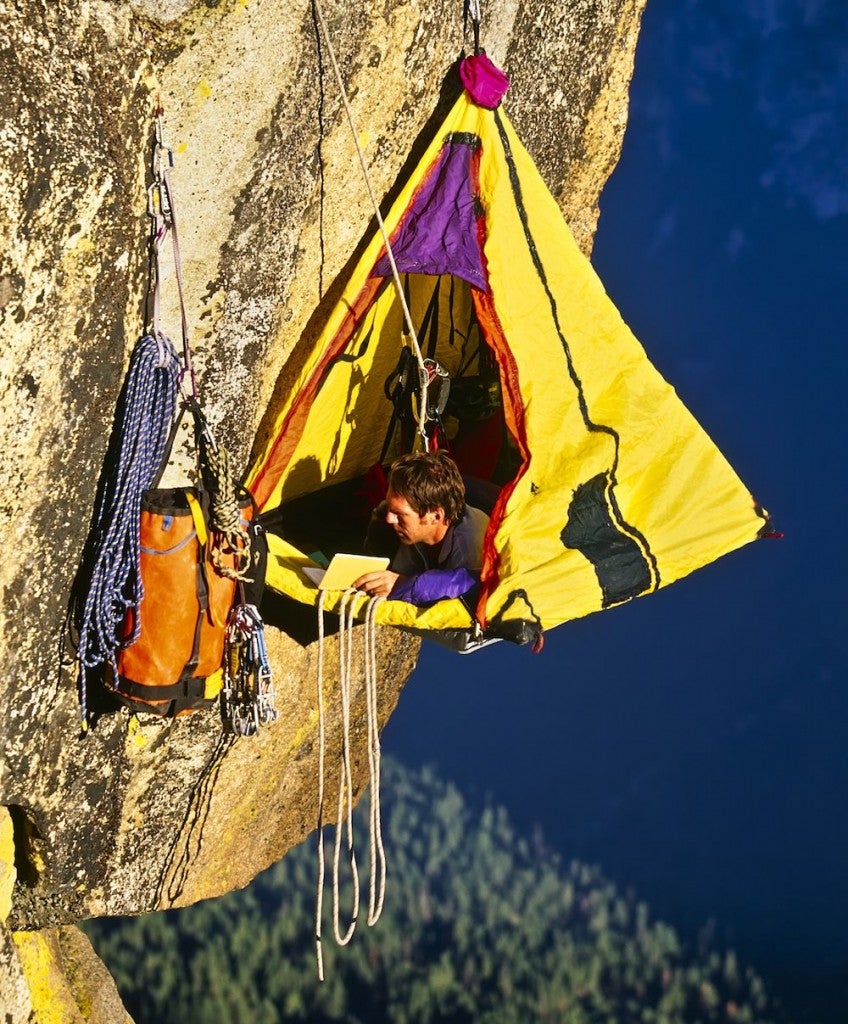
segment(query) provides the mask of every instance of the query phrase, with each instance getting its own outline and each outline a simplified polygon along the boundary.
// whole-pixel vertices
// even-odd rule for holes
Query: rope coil
[[[87,722],[86,670],[108,662],[114,664],[114,653],[120,646],[128,646],[138,638],[141,628],[140,605],[145,593],[140,571],[140,545],[138,529],[143,492],[150,487],[164,458],[177,399],[180,364],[171,341],[162,333],[146,335],[137,342],[132,354],[124,391],[118,410],[113,434],[116,438],[117,464],[105,480],[96,509],[90,535],[93,539],[92,566],[89,586],[78,627],[77,656],[80,667],[80,702],[83,724]],[[123,636],[127,613],[134,609],[132,635]]]
[[[201,440],[200,449],[201,474],[210,498],[209,516],[213,537],[210,554],[216,570],[225,577],[246,582],[253,582],[249,575],[251,542],[246,522],[241,515],[237,489],[230,467],[230,459],[228,451],[222,447],[214,448]],[[234,560],[231,566],[227,560],[228,556]]]

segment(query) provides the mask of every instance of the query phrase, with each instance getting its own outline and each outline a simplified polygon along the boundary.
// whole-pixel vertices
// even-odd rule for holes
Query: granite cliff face
[[[143,329],[147,230],[146,202],[153,110],[160,96],[174,154],[189,321],[207,411],[238,466],[243,466],[275,382],[322,295],[363,237],[372,212],[310,0],[78,0],[0,0],[0,196],[0,302],[3,453],[0,457],[3,609],[0,786],[0,1007],[11,1021],[44,1020],[48,1003],[69,1007],[50,1019],[122,1021],[120,1002],[104,980],[95,998],[79,981],[99,977],[72,922],[89,916],[133,913],[188,903],[242,886],[311,831],[316,816],[315,652],[275,630],[270,638],[280,720],[249,740],[224,738],[216,712],[167,723],[112,713],[81,741],[73,669],[59,669],[59,637],[129,352]],[[505,105],[585,250],[590,248],[601,190],[618,157],[626,120],[627,92],[643,0],[578,0],[563,6],[524,0],[494,0],[484,7],[483,46],[515,81]],[[462,4],[387,0],[379,4],[326,3],[326,12],[378,197],[390,188],[436,103],[445,74],[463,47]],[[418,641],[386,629],[380,639],[380,715],[386,721],[414,664]],[[164,325],[178,335],[174,289],[165,287]],[[364,697],[354,694],[354,737],[365,735]],[[357,795],[365,785],[365,753],[355,766]]]

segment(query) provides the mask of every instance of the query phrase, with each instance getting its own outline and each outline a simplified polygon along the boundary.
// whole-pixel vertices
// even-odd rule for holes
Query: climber
[[[415,453],[402,456],[394,462],[389,473],[387,499],[375,510],[366,546],[373,551],[380,544],[375,538],[378,527],[387,525],[394,532],[394,542],[400,541],[387,570],[364,574],[353,585],[373,597],[380,596],[424,606],[445,598],[461,597],[479,583],[483,543],[489,519],[484,512],[466,503],[466,488],[456,464],[444,451]]]

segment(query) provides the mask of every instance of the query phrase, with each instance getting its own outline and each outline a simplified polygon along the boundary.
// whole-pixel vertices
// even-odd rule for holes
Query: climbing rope
[[[203,480],[210,497],[209,520],[213,535],[210,554],[214,565],[220,574],[228,578],[251,583],[248,575],[250,564],[250,537],[246,523],[241,514],[237,489],[230,467],[229,452],[222,447],[213,447],[201,440],[200,462]],[[232,558],[232,566],[228,560],[228,556]]]
[[[421,438],[425,451],[429,450],[429,438],[426,431],[426,414],[428,403],[427,395],[429,380],[428,374],[389,238],[374,191],[364,154],[359,141],[359,134],[339,67],[334,47],[324,15],[321,0],[313,0],[314,9],[326,42],[335,77],[349,124],[368,193],[383,240],[395,287],[402,308],[411,346],[418,364],[419,382],[418,434]]]
[[[342,722],[342,753],[333,864],[333,923],[336,942],[341,946],[347,945],[354,934],[358,918],[359,904],[359,876],[355,853],[352,814],[353,806],[350,749],[350,696],[352,661],[353,635],[352,602],[359,592],[350,588],[343,593],[340,604],[339,661],[340,693],[340,703]],[[352,910],[347,930],[342,936],[340,922],[340,866],[342,838],[345,831],[347,835],[347,851],[352,880]]]
[[[350,744],[351,687],[353,677],[354,605],[361,592],[351,589],[343,593],[340,601],[339,666],[342,745],[332,879],[334,936],[339,945],[348,945],[354,933],[359,913],[359,876],[355,853],[352,814],[353,809]],[[376,619],[375,613],[383,598],[368,599],[365,611],[364,684],[366,700],[370,797],[369,832],[370,872],[368,925],[374,925],[382,914],[386,884],[386,861],[381,826],[380,797],[380,752],[377,698]],[[315,926],[318,979],[324,981],[322,941],[323,896],[326,872],[323,831],[326,743],[324,696],[324,650],[325,632],[324,611],[325,591],[320,591],[318,602],[318,657],[317,680],[318,724],[318,806],[317,839],[318,867]],[[342,934],[340,915],[340,895],[341,849],[345,833],[353,889],[351,914],[347,930]]]
[[[107,662],[114,664],[114,652],[121,646],[128,646],[138,638],[141,627],[140,604],[145,593],[140,572],[140,546],[138,526],[143,492],[152,485],[164,456],[176,405],[180,366],[173,344],[163,333],[141,337],[132,354],[125,389],[116,424],[118,456],[114,471],[105,479],[90,535],[95,538],[90,586],[85,600],[77,644],[80,667],[80,699],[83,724],[87,723],[86,670]],[[129,609],[134,609],[132,635],[122,636]]]
[[[380,918],[383,908],[386,884],[386,859],[382,836],[380,796],[381,755],[377,701],[377,669],[375,619],[376,609],[386,598],[378,597],[369,600],[365,618],[365,680],[370,786],[369,827],[369,864],[370,868],[368,925],[373,926]]]
[[[315,931],[316,941],[316,960],[319,981],[324,982],[322,939],[322,924],[323,896],[325,876],[325,863],[323,833],[324,778],[325,748],[325,728],[323,686],[324,652],[324,601],[326,593],[322,589],[319,593],[318,606],[318,644],[317,697],[319,744],[318,767],[317,828],[318,877],[317,884]]]

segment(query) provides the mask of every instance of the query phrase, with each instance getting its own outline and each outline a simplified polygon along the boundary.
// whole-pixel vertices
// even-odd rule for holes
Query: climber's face
[[[394,530],[399,540],[404,544],[422,543],[431,545],[440,542],[446,531],[444,511],[440,508],[420,514],[412,508],[407,500],[390,489],[387,495],[386,521]]]

